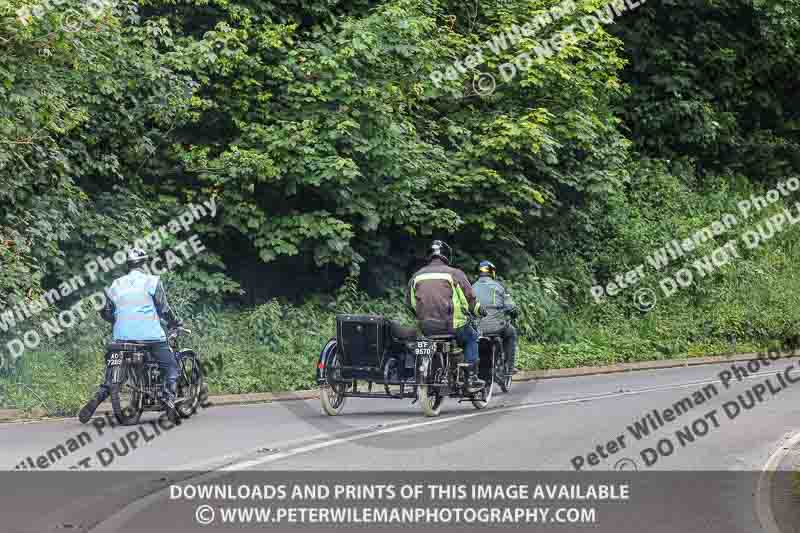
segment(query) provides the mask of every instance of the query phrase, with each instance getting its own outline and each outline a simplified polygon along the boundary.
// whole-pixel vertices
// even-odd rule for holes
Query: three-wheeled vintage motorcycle
[[[321,386],[320,397],[324,412],[333,417],[341,412],[348,397],[373,398],[413,399],[412,403],[419,401],[426,416],[438,416],[445,397],[457,398],[461,401],[470,401],[476,409],[485,409],[491,400],[494,381],[506,383],[506,364],[496,364],[497,348],[503,346],[494,339],[481,336],[479,343],[479,356],[478,375],[485,385],[478,389],[469,389],[465,382],[465,369],[468,364],[463,362],[463,352],[452,335],[423,335],[378,315],[353,315],[341,314],[336,317],[336,337],[329,340],[320,354],[317,370],[317,382]]]

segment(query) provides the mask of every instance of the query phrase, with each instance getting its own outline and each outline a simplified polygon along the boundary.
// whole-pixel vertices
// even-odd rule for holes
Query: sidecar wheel
[[[320,399],[323,410],[328,416],[337,416],[342,412],[346,399],[345,393],[347,385],[332,381],[341,377],[340,363],[338,354],[334,354],[327,369],[328,377],[327,383],[321,387],[320,394]]]
[[[330,416],[337,416],[343,409],[346,398],[343,393],[344,386],[334,386],[326,385],[321,388],[320,397],[322,406],[325,413]],[[335,390],[336,387],[341,387],[341,392]]]

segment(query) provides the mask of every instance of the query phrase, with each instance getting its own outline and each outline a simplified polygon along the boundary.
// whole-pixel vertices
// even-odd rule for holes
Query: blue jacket
[[[166,341],[166,336],[160,320],[164,319],[170,324],[178,323],[177,318],[167,302],[165,292],[158,276],[149,275],[135,268],[128,274],[114,281],[106,291],[107,301],[100,315],[106,320],[113,323],[113,340],[118,341]]]
[[[487,275],[481,275],[477,281],[472,285],[473,290],[482,307],[486,308],[488,312],[488,316],[482,319],[480,323],[480,327],[484,333],[495,333],[504,329],[508,323],[506,316],[502,311],[506,310],[510,311],[516,308],[510,293],[498,282]]]

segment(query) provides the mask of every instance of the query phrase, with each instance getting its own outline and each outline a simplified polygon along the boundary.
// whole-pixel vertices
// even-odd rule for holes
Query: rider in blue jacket
[[[483,260],[479,265],[479,278],[472,286],[474,292],[482,307],[489,311],[490,316],[482,320],[480,326],[484,334],[495,334],[500,335],[503,341],[503,349],[507,357],[513,374],[518,371],[515,365],[517,342],[517,332],[513,325],[507,320],[506,316],[515,317],[518,313],[518,309],[512,299],[510,292],[496,280],[496,267],[489,261]]]
[[[150,345],[151,352],[158,362],[164,377],[163,399],[169,418],[175,422],[179,419],[175,406],[175,390],[178,371],[177,360],[169,346],[165,332],[161,324],[161,320],[166,320],[169,329],[176,327],[181,323],[167,302],[165,291],[159,277],[145,273],[143,266],[148,258],[147,253],[139,248],[133,248],[128,252],[127,265],[130,273],[115,280],[106,291],[106,304],[100,313],[103,319],[113,324],[113,342],[136,342]],[[107,371],[105,381],[95,396],[80,411],[79,418],[82,423],[88,422],[99,404],[107,398],[110,392],[109,374]]]

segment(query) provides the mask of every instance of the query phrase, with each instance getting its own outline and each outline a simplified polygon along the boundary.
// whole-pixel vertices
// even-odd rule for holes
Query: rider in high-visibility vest
[[[470,364],[465,375],[468,388],[482,388],[485,384],[477,377],[478,347],[479,333],[467,322],[468,314],[479,315],[485,314],[480,305],[464,272],[449,265],[449,254],[444,248],[450,247],[438,240],[433,242],[429,264],[419,270],[410,280],[407,291],[407,303],[413,311],[424,334],[452,334],[463,349],[465,362]]]
[[[178,327],[181,323],[167,302],[165,291],[158,276],[147,274],[143,268],[148,258],[147,253],[139,248],[133,248],[128,252],[127,265],[130,273],[115,280],[106,291],[106,304],[100,313],[103,319],[113,324],[113,342],[130,341],[149,345],[152,354],[158,362],[164,377],[163,401],[167,408],[167,413],[170,419],[177,422],[179,417],[175,408],[175,391],[178,372],[177,360],[169,345],[160,320],[165,320],[170,328]],[[95,396],[80,411],[79,418],[82,423],[88,422],[99,404],[107,398],[110,392],[109,372]]]

